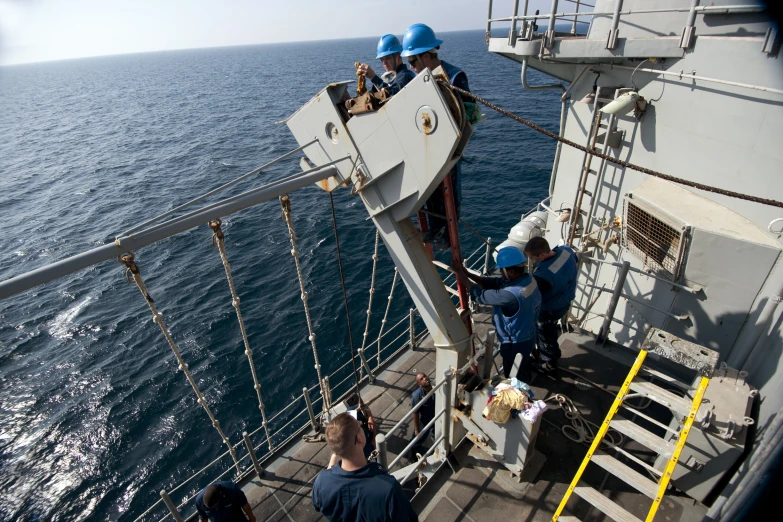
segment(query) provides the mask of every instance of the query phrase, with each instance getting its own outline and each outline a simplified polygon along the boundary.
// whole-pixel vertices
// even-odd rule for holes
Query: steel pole
[[[488,276],[489,270],[489,266],[492,250],[491,237],[487,237],[487,240],[485,254],[484,267],[483,274]]]
[[[416,346],[415,320],[415,308],[410,308],[410,323],[409,327],[410,335],[410,344],[411,350],[415,350]]]
[[[453,375],[452,371],[449,369],[444,371],[444,376],[446,383],[443,388],[444,398],[444,411],[442,428],[442,432],[444,455],[444,461],[450,452],[451,446],[450,440],[452,419],[451,414],[453,396],[452,395],[453,391],[452,380]]]
[[[509,34],[509,38],[508,42],[511,47],[515,46],[516,41],[517,37],[517,20],[519,4],[519,0],[515,0],[514,5],[513,18],[511,28]]]
[[[486,29],[485,40],[485,44],[489,44],[489,42],[491,35],[491,28],[492,12],[493,0],[488,0],[488,11]]]
[[[169,510],[175,522],[184,522],[184,521],[177,508],[177,507],[168,494],[165,490],[161,490],[160,495],[163,501]]]
[[[313,431],[317,433],[320,431],[320,427],[315,416],[310,398],[308,389],[305,386],[303,389],[303,394],[310,420]]]
[[[624,261],[622,266],[619,271],[618,278],[613,291],[602,326],[598,333],[596,342],[604,343],[607,339],[610,330],[610,326],[614,316],[615,311],[621,297],[623,288],[630,268],[630,261]]]
[[[264,469],[259,462],[251,441],[249,436],[247,432],[243,432],[243,439],[245,443],[247,449],[250,456],[255,470],[258,477],[261,477],[264,473]]]
[[[545,34],[543,45],[543,47],[547,48],[551,48],[553,46],[555,35],[555,26],[557,11],[558,4],[558,0],[552,0],[551,9],[548,28]]]
[[[386,441],[386,436],[383,434],[377,434],[375,439],[378,452],[378,462],[383,468],[388,470],[388,455]]]
[[[615,8],[613,13],[612,26],[607,38],[606,49],[615,49],[617,45],[618,31],[620,16],[620,12],[622,8],[623,0],[616,0]]]

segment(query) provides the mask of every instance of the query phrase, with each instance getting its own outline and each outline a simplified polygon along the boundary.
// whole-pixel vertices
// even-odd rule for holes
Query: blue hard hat
[[[506,268],[523,264],[527,261],[527,259],[523,252],[512,246],[507,246],[499,250],[497,254],[496,263],[497,268]]]
[[[381,37],[377,45],[377,54],[376,59],[393,54],[402,52],[402,46],[398,38],[392,34],[387,34]]]
[[[436,37],[434,31],[428,26],[424,24],[414,24],[407,29],[403,38],[402,49],[403,47],[402,56],[406,57],[420,54],[433,49],[440,45],[444,42]]]

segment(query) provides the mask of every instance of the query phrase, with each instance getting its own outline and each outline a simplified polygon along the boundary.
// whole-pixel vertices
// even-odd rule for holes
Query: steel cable
[[[344,301],[346,316],[353,372],[357,397],[361,400],[359,386],[358,370],[356,365],[355,356],[348,300],[346,287],[341,257],[338,232],[333,196],[329,191],[333,228],[336,245],[336,249],[339,271]],[[365,361],[362,353],[360,353],[360,357],[364,366],[369,376],[372,376],[369,367]],[[374,257],[377,257],[377,253]]]
[[[457,87],[451,86],[453,90],[486,106],[555,140],[575,148],[588,154],[605,160],[614,164],[674,183],[730,197],[776,207],[783,208],[783,202],[771,199],[748,195],[695,182],[672,176],[630,163],[590,149],[584,146],[562,137],[500,107],[476,95]]]

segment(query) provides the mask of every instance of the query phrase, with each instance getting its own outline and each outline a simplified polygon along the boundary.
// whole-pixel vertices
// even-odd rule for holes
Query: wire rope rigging
[[[250,346],[244,322],[240,307],[240,299],[236,291],[225,246],[224,235],[221,227],[222,223],[221,219],[217,219],[209,222],[209,227],[213,230],[212,243],[218,248],[232,296],[232,305],[235,309],[239,326],[245,349],[245,353],[250,367],[258,402],[259,408],[262,418],[262,425],[264,429],[270,451],[274,450],[269,432],[267,418],[261,390],[262,387],[258,380]]]
[[[371,285],[370,285],[366,320],[361,347],[359,351],[360,355],[365,354],[366,345],[372,312],[372,306],[375,289],[379,241],[379,232],[376,228],[374,250],[373,257],[372,255],[373,264],[371,276]]]
[[[344,302],[348,332],[350,352],[354,378],[355,382],[355,391],[361,405],[361,397],[359,387],[359,381],[358,370],[356,364],[356,355],[354,347],[350,316],[349,306],[340,250],[339,239],[333,195],[330,191],[329,193],[332,219],[333,228],[335,239],[337,257]],[[360,354],[360,358],[368,374],[370,382],[374,382],[374,377],[369,368],[362,352]],[[374,257],[377,258],[377,240],[376,243],[376,253]]]
[[[157,308],[153,299],[149,293],[141,276],[132,251],[118,257],[119,262],[126,266],[126,277],[130,283],[133,279],[153,314],[153,322],[159,326],[178,362],[178,369],[182,371],[197,396],[197,402],[203,407],[215,429],[228,449],[233,460],[238,476],[242,474],[235,450],[220,426],[219,422],[213,414],[206,400],[192,376],[188,365],[184,360],[163,319],[163,315]]]
[[[299,252],[296,246],[296,242],[297,238],[294,227],[291,214],[291,204],[289,195],[280,196],[283,219],[287,226],[290,241],[292,247],[291,254],[294,259],[296,268],[297,276],[301,292],[300,296],[304,307],[309,336],[308,337],[312,348],[319,386],[319,390],[322,398],[323,411],[328,412],[331,408],[328,393],[325,392],[325,382],[322,376],[321,365],[319,361],[316,343],[316,335],[313,329],[311,317],[308,302],[308,294],[305,288],[304,279],[301,268],[299,257]]]

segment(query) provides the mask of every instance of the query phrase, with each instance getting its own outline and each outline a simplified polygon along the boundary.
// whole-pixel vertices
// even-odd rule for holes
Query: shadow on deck
[[[548,401],[550,408],[544,415],[535,448],[547,458],[546,464],[533,482],[521,484],[498,462],[466,439],[455,449],[451,461],[454,471],[445,465],[413,501],[422,522],[511,520],[525,522],[550,520],[587,450],[588,444],[576,442],[565,436],[562,427],[571,424],[555,401]],[[561,338],[562,358],[557,376],[535,374],[531,384],[537,398],[551,399],[556,393],[571,399],[585,418],[596,425],[601,423],[628,371],[628,367],[595,351],[591,336],[568,334]],[[310,493],[315,476],[328,464],[330,452],[324,443],[299,442],[272,463],[263,477],[250,479],[243,488],[258,520],[307,522],[326,519],[313,510]],[[379,375],[375,385],[364,385],[362,396],[373,412],[381,433],[385,433],[410,410],[410,394],[416,387],[414,376],[420,370],[434,377],[435,352],[431,339],[427,338],[416,350],[404,353]],[[639,518],[645,519],[651,500],[592,463],[581,480],[603,493]],[[701,520],[707,508],[671,489],[661,504],[656,520],[669,522]],[[595,522],[611,519],[573,495],[566,510],[586,522]],[[398,434],[387,439],[390,462],[405,446],[412,436],[412,426],[406,424]],[[622,448],[647,461],[655,457],[651,451],[626,438]],[[645,413],[666,422],[669,411],[653,403]],[[477,330],[482,333],[488,326],[488,316],[476,316]]]

